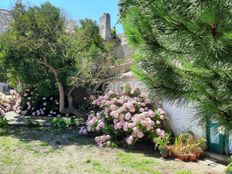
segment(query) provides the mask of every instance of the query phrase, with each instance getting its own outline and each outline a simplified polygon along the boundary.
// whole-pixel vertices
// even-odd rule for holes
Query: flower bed
[[[103,146],[115,144],[122,144],[133,145],[138,141],[144,139],[149,139],[152,141],[153,138],[159,136],[164,138],[165,134],[163,122],[166,118],[165,112],[161,108],[157,109],[151,101],[137,89],[135,91],[131,91],[130,86],[125,86],[123,94],[120,94],[110,91],[104,95],[93,101],[93,105],[95,105],[97,112],[91,112],[86,123],[86,127],[81,127],[80,133],[85,134],[92,132],[96,132],[99,136],[96,137],[95,140],[98,146]]]

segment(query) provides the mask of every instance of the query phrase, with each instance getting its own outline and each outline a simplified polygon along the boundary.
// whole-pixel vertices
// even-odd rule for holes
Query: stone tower
[[[99,22],[100,28],[100,34],[104,40],[110,40],[111,38],[111,19],[110,14],[106,13],[104,13],[100,18],[100,24]]]
[[[16,0],[16,4],[21,4],[22,2],[22,0]]]

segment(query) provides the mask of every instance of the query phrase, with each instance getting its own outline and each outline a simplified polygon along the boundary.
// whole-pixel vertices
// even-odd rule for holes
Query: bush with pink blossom
[[[93,101],[93,105],[95,105],[98,112],[92,112],[90,113],[86,122],[86,127],[82,127],[79,133],[87,134],[88,133],[94,132],[100,135],[95,138],[97,145],[102,146],[110,145],[112,143],[132,145],[136,142],[140,140],[149,139],[152,141],[155,137],[165,137],[164,122],[167,116],[164,111],[160,108],[156,107],[156,105],[137,89],[132,91],[129,86],[125,86],[122,94],[121,94],[110,91],[104,95]]]
[[[10,98],[4,94],[0,92],[0,116],[5,116],[5,112],[6,113],[13,110],[13,106]]]
[[[47,116],[52,117],[61,116],[61,114],[59,111],[59,104],[58,97],[53,95],[49,96],[45,96],[40,94],[38,90],[34,87],[33,88],[29,88],[25,89],[21,95],[21,101],[19,105],[19,107],[17,107],[16,112],[23,115],[42,116]]]

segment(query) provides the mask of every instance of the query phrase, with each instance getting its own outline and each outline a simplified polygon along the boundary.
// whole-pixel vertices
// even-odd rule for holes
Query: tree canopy
[[[21,4],[17,4],[13,11],[13,20],[8,31],[2,36],[2,46],[4,50],[3,62],[5,67],[8,67],[8,71],[11,72],[18,81],[25,85],[33,85],[47,87],[46,91],[57,86],[60,98],[60,112],[64,113],[68,112],[76,113],[73,103],[72,91],[76,88],[90,86],[110,76],[110,70],[109,61],[112,56],[108,46],[102,39],[99,34],[99,28],[96,23],[97,22],[87,19],[81,20],[79,25],[71,25],[71,29],[67,27],[71,22],[61,14],[60,9],[55,7],[51,3],[46,3],[38,7],[38,6],[26,8]],[[68,100],[68,109],[65,108],[65,100],[66,96]]]
[[[142,80],[153,94],[164,100],[181,104],[188,102],[194,102],[198,104],[197,108],[198,113],[195,118],[201,120],[216,119],[220,125],[224,125],[228,128],[232,129],[232,106],[231,102],[232,94],[232,51],[232,4],[230,0],[193,0],[195,1],[181,0],[172,1],[166,0],[120,0],[120,9],[122,21],[126,34],[130,42],[134,46],[135,52],[134,59],[136,64],[133,70],[137,77]]]

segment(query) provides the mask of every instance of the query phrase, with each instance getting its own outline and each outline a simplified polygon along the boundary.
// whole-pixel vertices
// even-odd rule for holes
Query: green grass
[[[189,170],[180,170],[175,173],[177,174],[191,174],[193,173]]]
[[[153,158],[145,157],[144,155],[140,154],[136,154],[136,158],[135,159],[135,154],[131,153],[123,152],[118,152],[117,156],[119,160],[121,166],[122,166],[128,169],[134,170],[136,173],[136,171],[140,173],[140,172],[142,173],[143,172],[155,174],[159,174],[161,173],[157,171],[156,172],[154,167],[159,165],[161,163]]]

